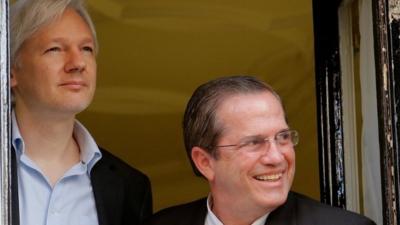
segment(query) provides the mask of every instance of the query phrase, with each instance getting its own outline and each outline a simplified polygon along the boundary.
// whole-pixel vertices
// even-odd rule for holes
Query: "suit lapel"
[[[297,216],[297,213],[295,205],[295,201],[296,201],[292,193],[290,192],[289,192],[287,200],[284,205],[281,206],[275,210],[271,212],[266,221],[265,225],[295,225],[297,224],[296,220]]]
[[[19,217],[19,206],[18,187],[18,175],[16,153],[13,147],[10,152],[11,156],[11,211],[12,209],[11,221],[12,225],[18,225],[20,224]]]
[[[114,169],[113,165],[106,163],[101,159],[93,168],[91,175],[91,179],[96,205],[99,222],[99,225],[104,225],[121,224],[121,217],[117,215],[122,213],[123,191],[123,183],[119,176],[115,176],[113,171]]]
[[[207,211],[207,198],[203,199],[205,200],[198,201],[197,205],[198,204],[199,204],[197,208],[199,209],[191,215],[192,217],[192,222],[189,224],[198,225],[204,225],[206,217],[208,212]]]

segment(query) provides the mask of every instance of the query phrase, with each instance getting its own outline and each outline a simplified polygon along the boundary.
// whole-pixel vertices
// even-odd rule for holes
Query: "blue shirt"
[[[75,122],[73,131],[75,139],[80,147],[80,162],[75,165],[67,171],[59,181],[52,187],[46,177],[39,168],[25,153],[25,148],[24,141],[20,133],[14,111],[12,114],[12,144],[16,152],[17,159],[20,225],[98,225],[97,211],[90,179],[90,172],[94,165],[101,157],[101,153],[97,145],[92,137],[82,124],[77,121]]]

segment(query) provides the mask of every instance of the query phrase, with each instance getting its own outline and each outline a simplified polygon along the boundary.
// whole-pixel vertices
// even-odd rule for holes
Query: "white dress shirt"
[[[224,225],[217,217],[213,212],[211,209],[212,202],[212,198],[211,195],[209,195],[207,201],[207,210],[208,210],[205,222],[205,225]],[[268,212],[267,214],[261,217],[254,221],[251,225],[264,225],[269,214]]]

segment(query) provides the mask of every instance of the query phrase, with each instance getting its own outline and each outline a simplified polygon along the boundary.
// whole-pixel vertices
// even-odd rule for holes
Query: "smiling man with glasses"
[[[206,83],[197,88],[190,100],[186,109],[183,122],[183,131],[186,151],[196,174],[205,177],[209,183],[210,191],[208,198],[201,199],[190,203],[165,209],[157,213],[147,224],[156,225],[259,225],[265,224],[270,225],[286,224],[293,225],[335,225],[339,224],[358,225],[371,225],[375,223],[362,216],[340,209],[324,205],[307,197],[290,191],[295,172],[295,151],[294,146],[298,143],[299,137],[298,132],[289,127],[280,97],[270,86],[251,76],[233,76],[216,79]]]

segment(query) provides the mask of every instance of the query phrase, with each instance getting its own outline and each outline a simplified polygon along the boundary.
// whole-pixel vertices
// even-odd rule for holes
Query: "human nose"
[[[271,140],[268,140],[262,152],[261,159],[265,164],[274,164],[282,162],[283,159],[284,161],[284,157],[282,151],[278,148],[280,148],[279,144],[273,139],[269,139]]]
[[[82,52],[77,49],[71,49],[68,53],[67,57],[67,61],[65,67],[66,72],[70,73],[77,72],[83,72],[86,67],[86,62],[82,54]]]

